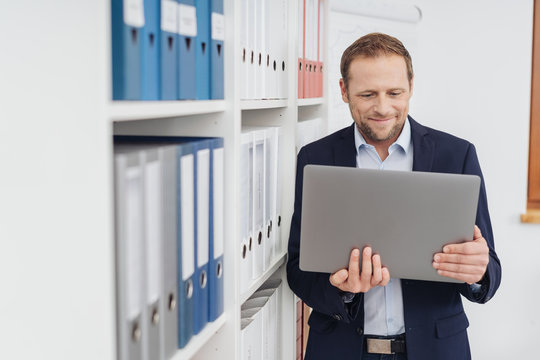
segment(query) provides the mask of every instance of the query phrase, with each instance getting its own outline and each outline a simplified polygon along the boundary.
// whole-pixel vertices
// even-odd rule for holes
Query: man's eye
[[[401,92],[390,92],[390,95],[393,96],[397,96],[401,95]]]
[[[369,98],[373,96],[373,94],[363,94],[359,96],[361,96],[361,97],[365,98]]]

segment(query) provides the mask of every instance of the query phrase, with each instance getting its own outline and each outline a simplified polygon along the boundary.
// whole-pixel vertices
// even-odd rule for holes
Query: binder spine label
[[[213,171],[214,177],[213,185],[214,203],[214,232],[213,236],[214,246],[214,260],[223,255],[224,251],[224,176],[224,148],[214,149],[214,161],[213,165],[214,167]]]
[[[219,14],[219,13],[214,12],[212,13],[211,22],[211,38],[214,40],[220,41],[224,41],[225,39],[225,18],[223,14]]]
[[[126,213],[127,215],[126,242],[125,240],[127,266],[126,270],[127,300],[127,315],[129,319],[134,319],[139,315],[142,309],[142,295],[141,280],[143,277],[143,270],[141,263],[143,256],[143,235],[140,226],[142,222],[142,201],[141,197],[142,187],[142,176],[140,168],[129,168],[126,175],[127,179]]]
[[[194,208],[194,157],[191,153],[190,155],[181,156],[181,211],[182,261],[182,276],[184,281],[188,280],[194,272],[195,267],[194,255],[195,251],[194,244],[194,216],[193,212]]]
[[[162,220],[161,201],[162,196],[161,189],[161,168],[158,161],[153,161],[146,164],[145,169],[146,174],[145,181],[145,203],[147,210],[146,218],[147,218],[145,230],[146,230],[147,284],[147,300],[149,304],[157,301],[162,291],[161,281],[162,275],[161,270],[162,262],[161,258],[162,248],[162,233],[161,218]]]
[[[145,22],[144,11],[144,7],[143,0],[123,0],[123,13],[124,23],[130,26],[139,28],[144,26]]]
[[[197,202],[198,202],[197,209],[197,262],[198,266],[203,265],[208,263],[209,253],[209,221],[209,181],[210,175],[209,171],[210,157],[210,149],[199,150],[197,154]]]
[[[197,36],[197,31],[196,8],[193,6],[182,4],[178,4],[178,34],[186,36],[193,37]]]
[[[177,32],[178,26],[177,21],[178,9],[177,7],[178,5],[176,1],[168,0],[161,0],[161,29],[166,32],[175,33]]]

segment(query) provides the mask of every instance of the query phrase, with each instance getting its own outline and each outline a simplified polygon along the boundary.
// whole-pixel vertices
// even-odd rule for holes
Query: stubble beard
[[[386,136],[379,136],[369,125],[362,121],[358,121],[357,126],[362,135],[369,140],[375,142],[382,142],[390,140],[397,136],[401,131],[404,125],[404,121],[395,123]]]

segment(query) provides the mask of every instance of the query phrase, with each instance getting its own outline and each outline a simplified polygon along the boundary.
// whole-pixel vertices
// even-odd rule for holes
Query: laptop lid
[[[300,248],[300,270],[331,273],[343,268],[347,268],[351,250],[370,245],[375,253],[380,253],[383,265],[388,267],[391,277],[433,281],[454,282],[459,281],[438,275],[432,264],[434,253],[441,252],[444,245],[472,240],[477,209],[480,181],[479,176],[471,175],[381,170],[315,165],[307,165],[304,169]]]

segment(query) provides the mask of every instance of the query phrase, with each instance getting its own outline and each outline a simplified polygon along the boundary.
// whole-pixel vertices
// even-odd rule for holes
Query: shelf
[[[215,335],[227,321],[227,317],[225,313],[213,322],[208,324],[199,334],[193,336],[185,347],[176,352],[176,354],[170,360],[191,359],[201,348],[205,346],[208,341]]]
[[[540,224],[540,210],[532,209],[534,210],[528,209],[526,213],[521,215],[521,222],[524,223],[529,223]]]
[[[278,268],[286,262],[287,252],[283,252],[280,256],[277,257],[271,265],[264,273],[264,274],[251,284],[247,291],[240,295],[240,304],[243,304],[257,289],[273,275]]]
[[[227,104],[225,100],[211,100],[189,101],[182,101],[114,101],[110,103],[109,110],[109,118],[113,121],[124,121],[174,117],[215,113],[225,111]]]
[[[297,103],[298,107],[308,106],[319,105],[323,104],[324,100],[323,98],[305,98],[303,99],[297,99]]]
[[[271,100],[241,100],[241,110],[249,110],[266,109],[286,107],[288,104],[288,99],[275,99]]]

